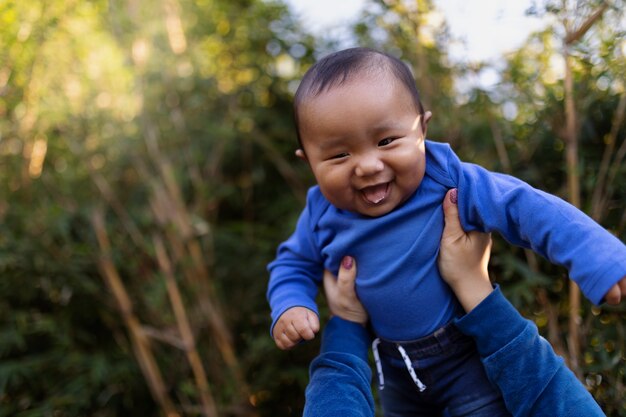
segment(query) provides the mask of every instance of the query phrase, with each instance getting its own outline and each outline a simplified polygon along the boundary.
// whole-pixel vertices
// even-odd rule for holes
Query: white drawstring
[[[407,354],[405,350],[401,345],[397,345],[398,350],[400,353],[408,371],[415,384],[416,384],[420,392],[426,391],[426,386],[420,381],[415,372],[410,359]]]
[[[383,374],[382,367],[378,350],[378,346],[381,342],[379,338],[376,338],[372,343],[372,349],[376,367],[379,380],[379,390],[383,390],[384,388],[384,378]]]
[[[417,376],[413,367],[410,359],[405,350],[401,345],[397,345],[398,350],[412,379],[418,388],[420,392],[426,391],[426,386],[422,382]],[[374,358],[379,381],[379,390],[384,390],[384,377],[380,358],[378,349],[378,345],[382,342],[379,338],[375,338],[372,343],[372,349]]]

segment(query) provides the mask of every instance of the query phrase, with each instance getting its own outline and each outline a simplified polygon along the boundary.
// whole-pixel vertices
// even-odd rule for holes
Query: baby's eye
[[[378,146],[385,146],[391,144],[395,139],[396,141],[397,137],[391,137],[381,140],[378,144]]]
[[[339,159],[344,158],[348,156],[348,153],[341,153],[330,157],[329,159]]]

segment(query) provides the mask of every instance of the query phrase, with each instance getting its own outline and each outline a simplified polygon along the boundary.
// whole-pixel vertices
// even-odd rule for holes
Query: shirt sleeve
[[[605,416],[591,395],[564,363],[563,359],[556,354],[549,343],[539,335],[537,327],[530,321],[523,318],[497,288],[475,308],[466,315],[456,320],[456,325],[463,333],[474,338],[489,379],[500,388],[507,408],[515,417],[588,417]]]
[[[463,163],[450,151],[448,161],[450,174],[455,177],[458,185],[460,219],[465,230],[497,231],[509,242],[522,247],[531,249],[552,262],[568,269],[570,278],[578,284],[586,297],[596,304],[600,304],[610,288],[626,275],[626,246],[618,239],[584,213],[562,199],[537,189],[512,176],[491,172],[475,164]]]
[[[267,266],[270,276],[267,293],[267,298],[271,308],[272,325],[270,331],[270,335],[279,317],[288,309],[294,307],[305,307],[319,314],[315,300],[321,280],[323,271],[323,265],[320,253],[314,234],[314,220],[312,214],[314,203],[314,193],[310,191],[307,198],[307,205],[299,217],[295,231],[289,238],[278,247],[276,259]]]
[[[308,417],[337,416],[374,417],[374,402],[371,390],[371,370],[368,363],[369,334],[365,328],[359,324],[346,321],[338,317],[333,317],[325,327],[322,337],[322,345],[320,354],[312,361],[310,368],[310,380],[305,392],[306,399],[303,416]]]

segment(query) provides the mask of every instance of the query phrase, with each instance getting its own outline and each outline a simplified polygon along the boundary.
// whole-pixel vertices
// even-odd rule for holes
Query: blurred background
[[[574,203],[622,240],[626,238],[626,27],[624,0],[531,1],[515,15],[523,27],[501,22],[507,9],[501,1],[492,26],[476,19],[495,15],[488,2],[413,0],[362,0],[354,11],[343,11],[341,2],[324,6],[320,15],[334,18],[322,23],[298,5],[269,0],[1,0],[0,5],[0,416],[300,416],[310,362],[320,346],[314,341],[289,352],[278,351],[269,335],[270,316],[265,294],[268,277],[265,266],[274,257],[276,246],[290,234],[313,179],[306,165],[297,161],[290,100],[301,76],[317,58],[337,49],[357,45],[374,47],[395,54],[411,66],[427,108],[435,115],[428,128],[431,140],[449,141],[463,159],[515,176]],[[526,317],[533,320],[610,416],[626,416],[625,305],[595,307],[570,284],[565,270],[496,238],[490,271],[507,296]],[[483,27],[478,41],[461,31],[472,26]],[[518,43],[502,45],[502,39],[515,30]]]

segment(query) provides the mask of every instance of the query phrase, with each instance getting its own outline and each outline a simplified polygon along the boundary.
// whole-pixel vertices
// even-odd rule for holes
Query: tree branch
[[[576,30],[572,32],[568,32],[565,38],[565,44],[569,46],[573,44],[579,40],[593,25],[596,21],[600,19],[608,7],[609,5],[606,1]]]

